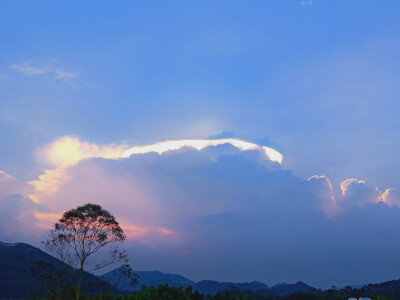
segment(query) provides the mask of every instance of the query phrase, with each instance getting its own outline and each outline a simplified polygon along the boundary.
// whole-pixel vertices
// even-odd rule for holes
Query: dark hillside
[[[41,250],[30,245],[22,243],[6,243],[0,242],[0,283],[1,299],[30,299],[34,296],[47,296],[46,288],[56,289],[58,284],[55,280],[45,280],[40,276],[39,272],[32,272],[31,269],[37,261],[42,261],[50,265],[56,271],[64,270],[62,262]],[[83,279],[82,290],[92,294],[106,292],[112,290],[111,285],[105,282],[96,276],[89,273],[85,273]],[[60,286],[73,285],[77,282],[78,270],[70,270],[70,275],[63,280],[59,282]]]

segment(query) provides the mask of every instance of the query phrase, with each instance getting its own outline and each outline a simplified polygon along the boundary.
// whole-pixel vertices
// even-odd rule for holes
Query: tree
[[[76,289],[76,300],[79,300],[83,271],[93,271],[118,262],[123,262],[122,269],[130,269],[127,253],[121,250],[113,244],[125,242],[126,237],[120,225],[110,213],[99,205],[89,203],[65,212],[59,220],[54,225],[54,229],[51,230],[47,240],[43,242],[47,250],[57,256],[63,262],[73,267],[78,267],[79,271],[79,278]],[[102,249],[110,251],[105,255],[101,261],[93,265],[91,270],[86,270],[85,268],[88,262],[88,258]]]

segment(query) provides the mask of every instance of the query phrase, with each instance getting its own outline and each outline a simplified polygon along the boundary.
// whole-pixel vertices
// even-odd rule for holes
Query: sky
[[[260,280],[268,284],[301,280],[318,287],[374,282],[399,278],[400,180],[400,134],[400,76],[399,1],[342,0],[222,1],[10,1],[0,0],[0,240],[13,242],[22,241],[37,245],[64,211],[89,202],[98,203],[115,215],[128,235],[127,246],[136,269],[178,273],[194,280],[208,279],[238,281]]]

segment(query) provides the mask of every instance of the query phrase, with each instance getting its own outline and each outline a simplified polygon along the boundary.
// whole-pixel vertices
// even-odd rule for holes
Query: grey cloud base
[[[151,153],[120,160],[104,159],[87,159],[65,171],[70,180],[61,185],[56,193],[43,199],[42,205],[57,214],[83,203],[92,202],[100,204],[114,214],[128,234],[128,246],[135,269],[154,269],[181,274],[195,280],[210,279],[225,281],[243,281],[260,280],[270,285],[279,282],[294,282],[301,280],[317,287],[373,282],[398,278],[400,240],[396,238],[400,228],[400,210],[395,206],[390,207],[383,202],[373,201],[376,191],[364,182],[354,180],[348,184],[345,195],[335,193],[327,178],[320,177],[307,180],[296,177],[291,171],[282,169],[280,165],[269,161],[257,151],[242,152],[228,145],[223,145],[202,150],[184,149],[168,152],[162,155]],[[331,214],[327,213],[333,206],[336,210]]]

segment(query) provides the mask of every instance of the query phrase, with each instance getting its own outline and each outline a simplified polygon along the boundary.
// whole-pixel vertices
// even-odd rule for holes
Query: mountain
[[[137,286],[133,287],[129,286],[128,281],[121,278],[117,269],[115,269],[101,276],[101,278],[114,285],[120,280],[118,284],[118,289],[129,291],[139,291],[143,286],[148,287],[155,287],[166,284],[173,287],[181,287],[185,288],[191,285],[193,290],[197,290],[201,293],[214,295],[218,292],[221,292],[226,290],[235,291],[246,292],[250,294],[275,295],[284,296],[292,294],[296,292],[313,293],[318,292],[318,290],[300,281],[293,284],[288,284],[284,283],[276,285],[270,288],[264,283],[255,281],[242,283],[225,282],[221,282],[210,280],[203,280],[196,283],[182,276],[176,274],[164,273],[157,271],[134,271],[139,277]]]
[[[141,290],[143,286],[148,287],[168,284],[169,286],[174,287],[183,287],[194,286],[196,283],[180,275],[167,273],[163,273],[157,270],[153,271],[135,271],[135,274],[138,275],[138,283],[135,287],[129,286],[129,280],[125,278],[121,278],[118,268],[102,275],[101,278],[113,285],[117,285],[121,289],[128,291],[137,291]]]
[[[50,266],[56,271],[63,270],[63,265],[61,261],[39,249],[30,245],[23,243],[6,243],[0,242],[0,283],[1,299],[30,299],[35,296],[38,297],[47,295],[46,289],[57,289],[57,283],[43,280],[38,271],[34,273],[30,269],[39,261],[44,262]],[[159,271],[134,271],[139,276],[138,285],[133,288],[129,286],[127,279],[122,278],[117,286],[120,290],[131,291],[138,291],[144,286],[148,287],[168,284],[168,286],[185,288],[192,285],[193,290],[197,290],[201,293],[213,295],[224,290],[228,290],[242,292],[249,294],[269,295],[273,294],[282,296],[291,294],[295,292],[315,292],[317,290],[302,282],[298,282],[294,284],[279,284],[269,288],[266,284],[256,281],[243,283],[223,282],[208,280],[204,280],[197,282],[192,281],[180,275],[167,273],[163,273]],[[89,273],[84,272],[82,283],[82,290],[90,294],[100,294],[113,290],[112,286],[118,281],[120,277],[118,269],[115,269],[101,276],[101,278]],[[62,280],[61,284],[68,285],[75,285],[78,277],[78,270],[70,269],[72,275],[67,279]],[[399,284],[397,280],[389,283],[390,287],[396,290]],[[379,289],[383,286],[382,285],[371,287],[371,289]]]
[[[47,295],[46,288],[55,289],[58,283],[43,280],[37,272],[33,273],[31,269],[37,261],[41,261],[50,265],[55,271],[59,271],[63,269],[63,265],[61,261],[39,249],[30,245],[23,243],[6,243],[0,242],[0,283],[1,299],[30,299],[35,296],[38,297]],[[85,272],[82,279],[82,290],[91,294],[98,294],[112,290],[112,286],[96,276]],[[75,285],[78,277],[78,270],[71,270],[71,276],[61,282],[62,284],[71,285]]]
[[[243,283],[221,282],[208,280],[204,280],[197,283],[193,286],[194,291],[196,288],[200,293],[209,294],[213,295],[217,293],[225,290],[244,291],[256,294],[260,291],[269,289],[267,285],[263,283],[255,281],[247,283]]]
[[[101,276],[101,278],[113,285],[114,285],[118,282],[117,287],[122,290],[131,291],[139,291],[143,286],[148,287],[155,287],[166,284],[173,287],[181,287],[185,288],[191,285],[193,290],[197,290],[201,293],[214,295],[218,292],[221,292],[226,290],[235,291],[246,292],[250,294],[275,295],[284,296],[292,294],[296,292],[313,293],[318,292],[318,290],[300,281],[293,284],[288,284],[284,283],[276,285],[270,288],[264,283],[255,281],[242,283],[225,282],[221,282],[210,280],[203,280],[196,283],[182,276],[176,274],[164,273],[157,271],[134,271],[139,277],[137,286],[133,287],[129,286],[128,281],[120,277],[119,269],[115,269]]]
[[[281,296],[291,295],[292,294],[296,292],[310,293],[314,293],[318,291],[318,290],[300,281],[299,282],[292,284],[281,283],[274,286],[269,289],[271,291],[275,294]]]
[[[122,290],[131,291],[137,291],[141,290],[143,286],[148,287],[168,284],[170,287],[181,287],[185,288],[192,285],[193,290],[197,290],[201,293],[213,295],[220,291],[228,290],[247,291],[254,293],[260,290],[268,289],[267,285],[263,283],[254,281],[249,283],[220,282],[209,280],[205,280],[197,282],[192,281],[180,275],[168,273],[163,273],[159,271],[134,271],[138,276],[138,283],[135,287],[129,286],[128,280],[121,278],[117,268],[101,276],[101,278],[113,285],[117,284],[117,287]]]

